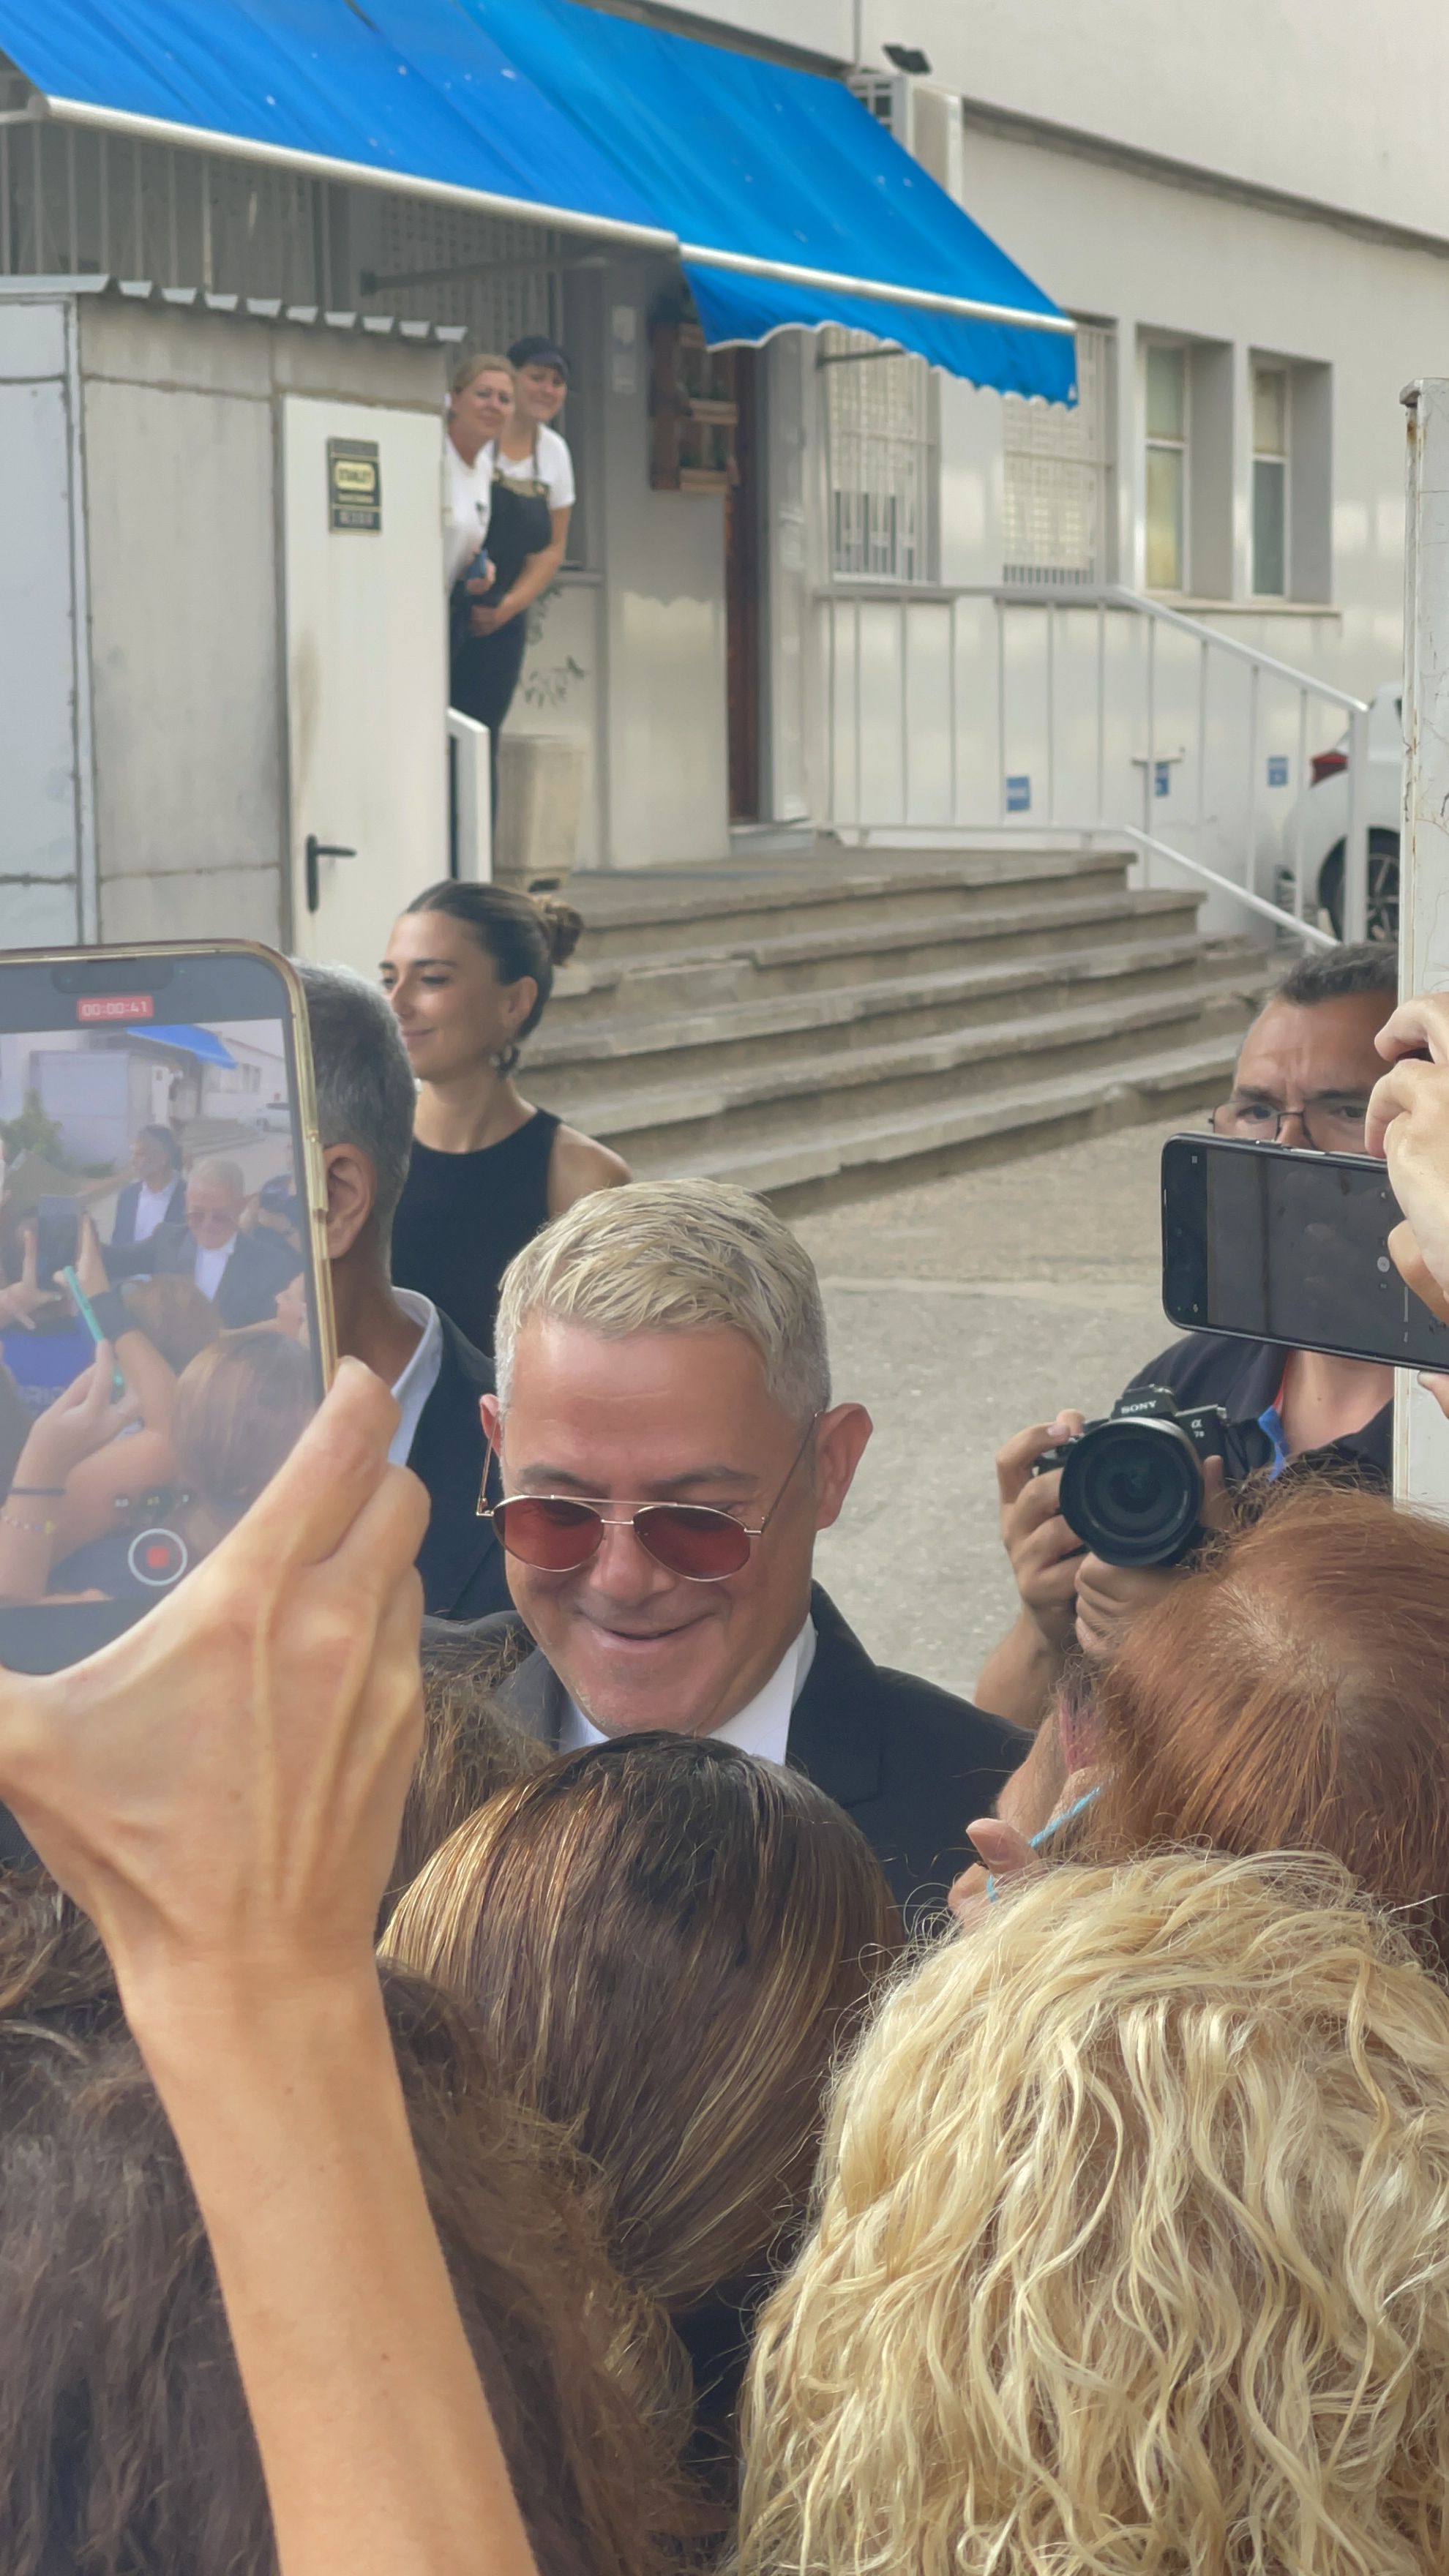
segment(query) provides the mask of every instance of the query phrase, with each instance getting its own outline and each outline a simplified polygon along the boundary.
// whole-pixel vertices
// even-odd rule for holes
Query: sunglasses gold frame
[[[605,1513],[597,1499],[571,1495],[525,1493],[501,1496],[497,1505],[487,1504],[487,1484],[495,1451],[492,1441],[488,1441],[476,1516],[493,1521],[501,1548],[510,1554],[503,1529],[497,1527],[497,1515],[510,1503],[526,1501],[563,1504],[595,1516],[597,1535],[589,1549],[571,1566],[535,1567],[539,1572],[576,1573],[594,1559],[607,1529],[629,1527],[650,1559],[679,1580],[703,1583],[725,1582],[744,1569],[750,1550],[740,1564],[719,1575],[688,1575],[656,1555],[639,1523],[649,1513],[683,1511],[703,1515],[727,1524],[752,1545],[767,1532],[806,1453],[821,1416],[814,1413],[778,1491],[758,1527],[742,1523],[722,1507],[654,1500],[635,1503],[622,1513]]]

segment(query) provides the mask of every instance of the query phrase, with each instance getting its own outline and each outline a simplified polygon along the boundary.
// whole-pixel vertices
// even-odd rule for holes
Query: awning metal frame
[[[367,185],[620,245],[623,249],[664,256],[681,263],[774,280],[1009,327],[1071,337],[1075,327],[1069,316],[995,305],[985,301],[685,243],[668,230],[513,198],[502,194],[181,123],[37,92],[25,108],[0,112],[0,122],[22,124],[48,119],[204,153],[267,164],[348,186]]]

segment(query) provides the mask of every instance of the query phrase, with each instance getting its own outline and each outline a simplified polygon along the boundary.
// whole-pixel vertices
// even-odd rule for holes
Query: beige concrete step
[[[815,928],[746,936],[709,949],[598,961],[583,980],[571,966],[558,979],[548,1021],[551,1040],[582,1023],[635,1013],[648,1018],[770,994],[790,994],[880,982],[881,977],[938,971],[953,962],[1048,954],[1069,941],[1078,950],[1135,935],[1191,934],[1203,897],[1188,888],[1139,893],[1115,889],[1061,894],[1050,905],[1008,900],[968,915],[950,912],[857,920]]]
[[[577,1113],[641,1173],[706,1169],[715,1155],[797,1141],[838,1129],[846,1121],[933,1117],[943,1105],[965,1099],[981,1102],[1066,1066],[1080,1080],[1092,1081],[1104,1066],[1121,1072],[1138,1059],[1172,1050],[1188,1030],[1224,1045],[1230,1062],[1254,1006],[1233,984],[1210,978],[1189,986],[1124,998],[1114,988],[1055,1012],[1032,1011],[1013,1017],[885,1044],[826,1049],[784,1060],[769,1051],[757,1063],[655,1088],[596,1093]]]
[[[907,1180],[931,1178],[958,1168],[1016,1159],[1089,1134],[1182,1113],[1185,1118],[1209,1107],[1230,1079],[1237,1045],[1228,1032],[1123,1067],[1105,1066],[1092,1074],[1064,1073],[972,1099],[941,1102],[932,1112],[861,1119],[762,1149],[748,1146],[719,1152],[694,1166],[702,1177],[726,1178],[795,1210],[879,1194]]]
[[[573,876],[565,892],[586,920],[579,956],[586,962],[623,954],[714,945],[756,928],[780,932],[884,915],[900,919],[989,904],[999,888],[1040,889],[1046,896],[1074,882],[1122,882],[1131,859],[1128,849],[1039,850],[1008,847],[942,854],[830,852],[808,862],[760,861],[751,869],[732,863],[679,871],[600,872]]]
[[[1012,1015],[1016,1007],[1050,1015],[1108,985],[1123,1000],[1218,982],[1254,998],[1265,985],[1264,955],[1246,940],[1205,942],[1190,932],[1082,948],[1062,946],[1031,956],[975,962],[837,987],[697,1005],[689,1010],[556,1022],[551,1014],[528,1047],[528,1071],[562,1115],[585,1117],[598,1094],[645,1087],[819,1051],[825,1045],[854,1047],[928,1035]]]

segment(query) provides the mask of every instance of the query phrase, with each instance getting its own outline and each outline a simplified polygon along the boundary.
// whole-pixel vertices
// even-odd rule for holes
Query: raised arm
[[[411,1565],[427,1515],[422,1488],[385,1458],[398,1411],[384,1387],[360,1364],[345,1361],[331,1395],[267,1493],[204,1565],[113,1646],[63,1675],[38,1680],[0,1673],[0,1788],[50,1869],[99,1926],[128,2015],[177,2136],[207,2229],[271,2497],[282,2576],[533,2576],[534,2563],[428,2214],[382,2012],[371,1938],[420,1731],[419,1586]]]

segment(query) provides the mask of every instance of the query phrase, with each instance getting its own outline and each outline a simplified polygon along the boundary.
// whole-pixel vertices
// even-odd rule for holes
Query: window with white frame
[[[1289,384],[1287,367],[1254,364],[1252,380],[1252,592],[1259,596],[1285,596],[1288,589],[1289,543]]]
[[[938,461],[937,404],[931,371],[924,359],[909,353],[885,353],[870,335],[831,326],[821,336],[820,363],[824,386],[829,480],[831,564],[836,576],[874,578],[904,584],[931,582],[935,578]]]
[[[1151,342],[1145,348],[1145,578],[1148,591],[1182,592],[1187,588],[1188,430],[1187,351],[1183,344]]]
[[[1003,399],[1003,577],[1006,585],[1084,588],[1106,579],[1110,448],[1110,381],[1112,334],[1104,328],[1079,325],[1076,333],[1077,403],[1072,407],[1009,395]]]

